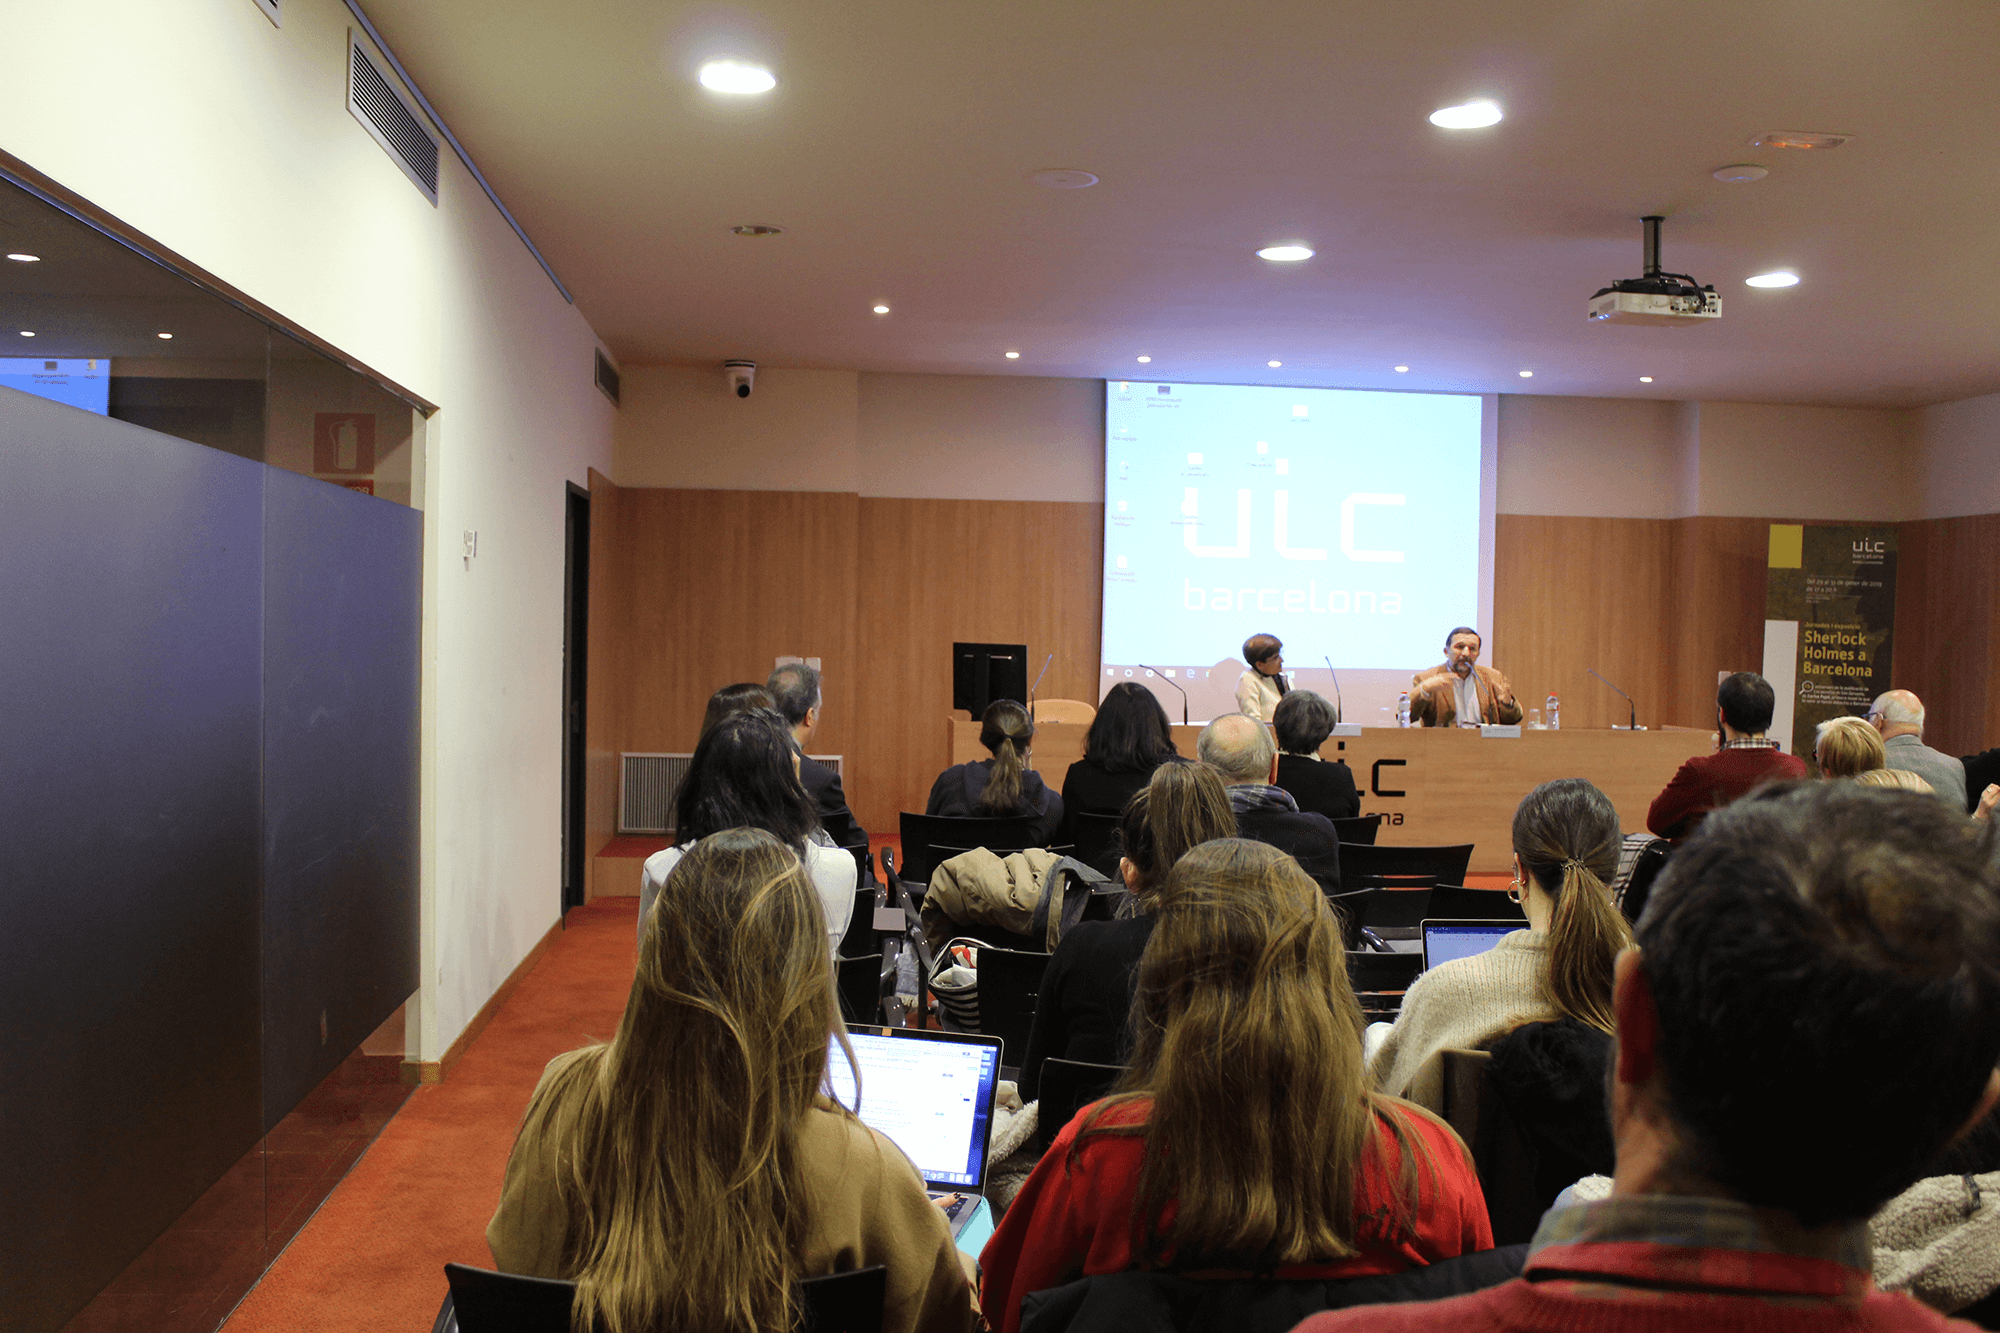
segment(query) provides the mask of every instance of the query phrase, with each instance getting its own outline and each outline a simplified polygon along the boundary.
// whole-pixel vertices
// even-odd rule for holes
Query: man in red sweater
[[[1647,826],[1657,837],[1683,839],[1709,811],[1725,805],[1768,781],[1806,777],[1808,771],[1802,759],[1780,752],[1777,742],[1765,736],[1774,712],[1775,698],[1771,685],[1755,672],[1737,672],[1720,684],[1717,697],[1720,746],[1715,754],[1687,760],[1650,807]]]
[[[1974,1327],[1871,1285],[1868,1217],[1918,1178],[1942,1148],[2000,1099],[2000,839],[1925,796],[1826,782],[1758,792],[1711,816],[1671,860],[1614,975],[1616,1043],[1608,1081],[1618,1165],[1609,1199],[1554,1209],[1543,1218],[1520,1279],[1452,1300],[1342,1310],[1309,1318],[1295,1333],[1618,1329],[1627,1333],[1694,1331],[1927,1330]]]

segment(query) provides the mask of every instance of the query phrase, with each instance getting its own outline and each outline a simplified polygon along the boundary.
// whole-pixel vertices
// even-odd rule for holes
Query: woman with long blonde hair
[[[1264,844],[1231,838],[1196,846],[1175,865],[1161,891],[1156,924],[1142,959],[1133,1010],[1134,1058],[1113,1096],[1087,1107],[1061,1131],[1020,1192],[981,1256],[984,1311],[1001,1333],[1019,1330],[1022,1296],[1081,1277],[1141,1268],[1291,1278],[1347,1278],[1398,1271],[1491,1246],[1484,1199],[1469,1155],[1450,1127],[1417,1107],[1368,1091],[1363,1073],[1360,1012],[1347,979],[1341,929],[1320,889],[1292,858]]]
[[[1471,1049],[1529,1023],[1569,1019],[1607,1035],[1612,1032],[1611,986],[1614,958],[1631,943],[1631,930],[1611,900],[1607,884],[1616,872],[1622,836],[1618,813],[1607,797],[1587,780],[1571,778],[1541,784],[1519,803],[1512,827],[1514,879],[1510,894],[1522,905],[1529,927],[1508,934],[1486,953],[1441,963],[1422,973],[1407,991],[1395,1024],[1369,1066],[1374,1087],[1428,1103],[1432,1090],[1412,1085],[1428,1059],[1443,1049]]]
[[[740,827],[703,836],[673,867],[643,932],[636,978],[616,1038],[555,1058],[533,1095],[507,1167],[501,1202],[486,1232],[496,1263],[505,1271],[577,1282],[573,1327],[581,1333],[643,1333],[682,1328],[751,1333],[790,1329],[798,1312],[794,1287],[803,1278],[877,1264],[889,1266],[884,1330],[968,1330],[975,1320],[971,1291],[947,1225],[906,1158],[826,1094],[830,1042],[844,1048],[819,900],[795,852],[770,833]]]

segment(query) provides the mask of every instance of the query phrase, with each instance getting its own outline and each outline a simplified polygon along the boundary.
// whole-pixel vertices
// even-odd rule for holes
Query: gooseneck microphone
[[[1594,669],[1587,668],[1588,672],[1605,684],[1615,692],[1626,698],[1631,707],[1630,718],[1630,730],[1634,731],[1638,730],[1636,723],[1636,705],[1627,693],[1610,682]]]
[[[1167,676],[1165,672],[1139,663],[1140,669],[1154,672],[1157,678],[1161,679],[1181,693],[1183,700],[1183,726],[1191,725],[1189,717],[1188,697],[1185,690],[1177,683]]]
[[[1029,691],[1028,710],[1031,721],[1035,718],[1035,698],[1040,682],[1045,676],[1047,670],[1053,658],[1052,651],[1045,660],[1044,666],[1038,674]]]
[[[1330,659],[1330,655],[1326,655],[1322,657],[1327,663],[1336,697],[1335,702],[1335,723],[1339,724],[1342,720],[1343,707],[1337,675]]]

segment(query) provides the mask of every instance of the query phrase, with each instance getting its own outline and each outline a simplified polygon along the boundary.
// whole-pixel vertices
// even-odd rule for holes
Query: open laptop
[[[977,1218],[991,1218],[978,1194],[984,1187],[1002,1044],[998,1037],[901,1028],[850,1026],[848,1032],[861,1082],[858,1106],[853,1074],[836,1040],[830,1044],[829,1077],[837,1100],[855,1110],[862,1121],[894,1142],[913,1162],[933,1199],[959,1198],[944,1208],[955,1239],[960,1239]]]
[[[1493,948],[1503,936],[1526,927],[1522,921],[1484,920],[1440,920],[1426,919],[1421,924],[1423,957],[1425,971],[1441,962],[1477,955]]]

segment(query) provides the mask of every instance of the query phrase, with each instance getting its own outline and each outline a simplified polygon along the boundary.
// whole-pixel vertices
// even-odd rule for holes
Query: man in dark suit
[[[1766,782],[1806,777],[1808,768],[1798,757],[1781,753],[1778,742],[1765,736],[1774,714],[1775,694],[1769,683],[1755,672],[1737,672],[1726,678],[1718,689],[1718,723],[1720,743],[1716,754],[1688,759],[1650,807],[1646,826],[1659,838],[1684,839],[1708,812],[1731,802]]]
[[[781,716],[791,725],[800,754],[800,778],[809,796],[813,799],[825,832],[841,847],[865,849],[869,839],[849,810],[838,772],[803,753],[821,718],[821,673],[805,663],[791,663],[777,667],[768,678],[767,687]]]
[[[1197,741],[1197,758],[1221,771],[1242,836],[1267,843],[1293,856],[1329,895],[1340,893],[1339,844],[1334,826],[1324,814],[1301,812],[1291,794],[1275,784],[1279,756],[1270,732],[1260,721],[1234,712],[1217,718],[1204,728]]]

